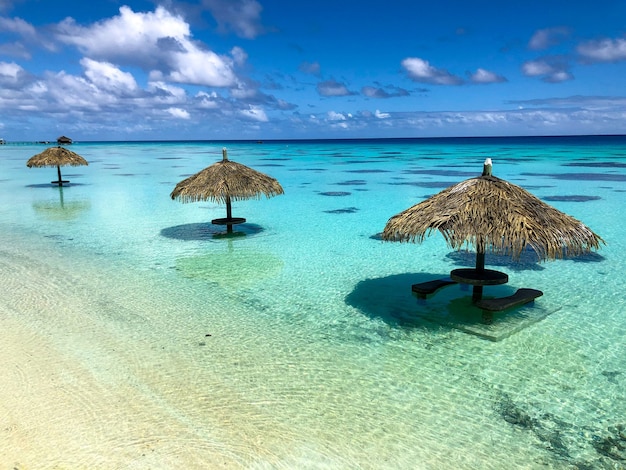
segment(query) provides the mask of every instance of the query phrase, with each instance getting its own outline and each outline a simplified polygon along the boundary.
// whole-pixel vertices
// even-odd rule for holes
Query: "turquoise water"
[[[0,277],[5,290],[0,302],[0,330],[19,335],[0,356],[0,462],[20,468],[457,468],[624,468],[626,437],[619,427],[626,425],[626,368],[624,307],[626,138],[412,140],[323,142],[276,142],[76,143],[71,148],[89,161],[89,166],[61,168],[70,185],[60,189],[51,185],[56,169],[27,169],[26,160],[46,147],[38,144],[0,145]],[[597,254],[538,264],[528,255],[519,263],[487,255],[486,265],[509,273],[509,284],[488,289],[494,295],[510,294],[518,287],[540,288],[545,295],[519,313],[500,313],[494,326],[499,342],[472,334],[473,319],[461,330],[436,316],[464,310],[471,292],[452,285],[425,302],[413,297],[410,284],[446,275],[456,267],[474,265],[473,253],[452,253],[438,233],[420,244],[382,242],[378,236],[389,217],[456,182],[480,174],[485,157],[493,158],[493,174],[519,185],[594,229],[607,243]],[[168,197],[177,182],[221,159],[223,145],[231,159],[277,178],[286,192],[279,197],[233,203],[233,216],[247,218],[235,237],[222,237],[210,220],[225,216],[225,207],[211,202],[183,204]]]

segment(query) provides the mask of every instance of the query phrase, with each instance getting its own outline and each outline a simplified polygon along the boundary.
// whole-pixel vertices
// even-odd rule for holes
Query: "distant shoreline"
[[[505,141],[509,142],[530,143],[534,141],[561,143],[565,141],[589,142],[595,139],[605,141],[609,139],[620,140],[626,138],[624,134],[592,134],[588,135],[506,136],[446,137],[405,137],[383,138],[330,138],[308,139],[201,139],[179,140],[85,140],[75,141],[71,144],[60,144],[64,145],[89,144],[131,144],[154,143],[170,144],[191,143],[206,143],[225,144],[229,143],[264,144],[278,144],[285,143],[289,144],[324,143],[345,143],[349,144],[374,142],[379,143],[416,143],[420,142],[429,143],[453,142],[460,143],[473,143]],[[55,141],[9,141],[5,140],[3,145],[60,145]]]

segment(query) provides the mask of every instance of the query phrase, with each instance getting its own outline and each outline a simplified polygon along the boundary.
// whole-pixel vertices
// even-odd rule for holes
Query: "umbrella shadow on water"
[[[493,254],[486,255],[485,265],[504,267],[508,270],[517,272],[526,271],[541,271],[546,269],[540,261],[536,253],[531,247],[527,246],[521,253],[519,259],[512,259],[509,255]],[[467,250],[449,252],[445,257],[452,261],[455,266],[473,267],[477,253]],[[574,256],[565,256],[561,259],[580,263],[601,262],[605,260],[605,257],[596,252],[589,252]]]
[[[234,248],[233,240],[228,240],[227,248],[216,251],[212,251],[201,255],[177,259],[175,269],[185,277],[206,281],[212,284],[229,289],[238,289],[244,287],[249,287],[264,280],[278,276],[282,270],[284,264],[282,259],[268,252],[258,251],[247,248]]]
[[[25,185],[25,187],[30,188],[34,188],[38,189],[41,188],[52,189],[54,190],[58,188],[58,186],[54,186],[49,183],[45,184],[37,183],[35,184],[31,184]],[[79,183],[67,183],[62,186],[64,188],[78,186],[85,186],[85,184]]]
[[[237,225],[233,232],[228,232],[225,226],[208,223],[204,223],[193,223],[164,228],[160,232],[162,236],[173,239],[188,241],[217,240],[221,239],[240,238],[256,235],[266,230],[259,225],[251,223],[245,223]]]
[[[485,312],[473,304],[471,287],[463,284],[451,285],[426,299],[420,299],[412,293],[411,285],[442,277],[429,273],[405,273],[360,281],[345,299],[346,304],[357,309],[364,315],[381,320],[393,328],[419,328],[438,331],[442,328],[459,330],[465,333],[493,341],[499,341],[541,320],[560,307],[553,305],[530,305],[492,313]],[[516,288],[506,285],[489,286],[489,296],[501,297],[513,294]]]
[[[60,186],[53,189],[59,193],[59,200],[42,200],[33,202],[32,206],[35,212],[50,220],[70,220],[78,218],[82,213],[91,209],[91,201],[84,199],[73,199],[67,200],[64,195],[64,187]]]
[[[486,255],[485,261],[485,265],[505,267],[509,270],[518,272],[523,271],[541,271],[546,268],[540,264],[538,256],[532,248],[527,246],[521,253],[519,259],[512,259],[509,255],[495,254],[490,254]],[[459,251],[454,251],[447,254],[446,258],[452,261],[455,266],[472,267],[475,265],[476,253],[468,250],[463,250]]]
[[[366,279],[359,282],[345,298],[346,304],[355,308],[367,316],[380,319],[391,326],[401,327],[406,326],[432,326],[432,323],[422,321],[415,313],[419,310],[421,301],[414,296],[411,290],[411,285],[434,279],[441,275],[429,273],[403,273],[383,277]]]

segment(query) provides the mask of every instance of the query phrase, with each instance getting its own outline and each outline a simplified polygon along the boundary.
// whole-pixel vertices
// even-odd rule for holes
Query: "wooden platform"
[[[479,270],[470,268],[464,268],[462,269],[456,269],[451,271],[450,276],[452,280],[462,283],[477,286],[486,286],[504,284],[508,282],[508,275],[505,273],[488,269]]]
[[[457,282],[451,279],[447,278],[445,279],[438,279],[424,282],[412,285],[412,291],[419,297],[425,299],[427,295],[433,294],[437,291],[442,288],[450,285],[457,284]]]
[[[491,311],[500,311],[525,304],[531,302],[536,298],[542,296],[543,292],[535,289],[525,288],[519,288],[513,295],[505,297],[499,298],[483,299],[475,303],[476,306],[484,310]]]
[[[213,224],[220,225],[234,225],[243,223],[247,222],[245,218],[230,217],[232,218],[222,218],[214,219],[210,222]]]

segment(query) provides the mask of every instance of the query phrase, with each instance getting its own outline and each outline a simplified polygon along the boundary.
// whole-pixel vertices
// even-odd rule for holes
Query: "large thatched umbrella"
[[[421,242],[436,229],[442,234],[451,248],[460,250],[464,245],[476,248],[476,273],[484,272],[485,252],[510,255],[516,260],[528,245],[537,253],[540,261],[578,255],[597,249],[605,242],[583,223],[545,203],[522,188],[492,175],[492,159],[486,159],[482,176],[469,179],[454,185],[390,218],[387,223],[382,235],[383,240]],[[481,300],[482,286],[475,286],[473,300]]]
[[[65,183],[70,183],[66,180],[62,180],[60,166],[77,166],[88,165],[88,162],[84,158],[72,151],[60,146],[48,148],[42,152],[32,157],[28,160],[26,165],[30,168],[35,167],[57,167],[58,181],[52,181],[52,183],[61,186]]]
[[[284,194],[284,190],[276,179],[238,163],[228,160],[226,147],[222,149],[223,159],[178,183],[171,194],[171,199],[177,199],[184,203],[208,200],[226,204],[227,217],[225,218],[211,220],[213,224],[227,225],[228,232],[232,232],[232,225],[245,222],[245,218],[232,218],[231,201],[251,199],[260,199],[261,195],[268,197]]]

